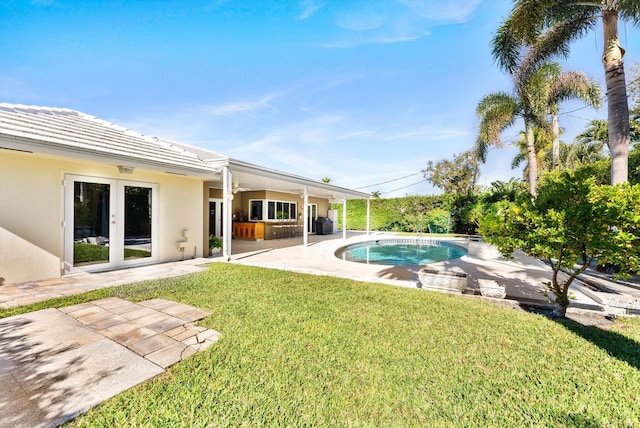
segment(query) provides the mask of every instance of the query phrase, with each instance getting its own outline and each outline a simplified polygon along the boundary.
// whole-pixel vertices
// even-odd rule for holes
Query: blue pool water
[[[393,240],[380,240],[355,244],[344,247],[336,251],[335,256],[344,260],[370,264],[377,264],[403,266],[417,266],[459,258],[467,254],[465,249],[455,245],[439,241]]]

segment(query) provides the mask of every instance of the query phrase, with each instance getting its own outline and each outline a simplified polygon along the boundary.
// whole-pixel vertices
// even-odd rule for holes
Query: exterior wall
[[[328,213],[328,211],[330,208],[330,204],[328,200],[319,198],[310,197],[309,199],[309,203],[312,204],[317,204],[318,208],[318,216],[321,217],[327,217]]]
[[[221,189],[217,189],[209,188],[209,186],[208,182],[205,182],[205,191],[208,191],[208,198],[224,199],[223,198],[223,190]]]
[[[64,192],[63,181],[65,174],[71,174],[154,183],[158,184],[158,227],[156,239],[158,243],[157,262],[163,262],[183,259],[183,253],[177,247],[177,242],[184,239],[182,234],[184,229],[189,229],[190,242],[194,244],[185,248],[184,257],[203,256],[203,246],[200,238],[203,234],[203,193],[202,180],[180,176],[136,169],[129,175],[120,174],[115,165],[100,164],[5,150],[0,150],[0,277],[4,277],[7,284],[56,277],[61,275],[61,263],[63,259],[64,240],[62,223],[64,219]]]

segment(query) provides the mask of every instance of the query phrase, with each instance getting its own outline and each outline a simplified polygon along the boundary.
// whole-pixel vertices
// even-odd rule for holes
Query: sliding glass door
[[[142,263],[157,260],[157,242],[156,234],[157,186],[153,184],[84,176],[66,175],[65,180],[65,214],[64,231],[65,241],[64,262],[65,272],[101,270],[124,265]]]

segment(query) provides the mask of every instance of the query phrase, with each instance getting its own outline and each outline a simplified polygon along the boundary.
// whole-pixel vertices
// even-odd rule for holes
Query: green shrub
[[[402,231],[413,232],[417,231],[419,225],[423,225],[423,230],[428,230],[427,222],[423,217],[433,210],[448,210],[447,199],[443,194],[435,196],[409,196],[400,198],[382,199],[370,199],[370,229],[384,231]],[[347,228],[353,230],[366,230],[367,200],[347,200]],[[332,208],[338,210],[338,226],[341,230],[343,226],[342,217],[342,204],[333,204]]]

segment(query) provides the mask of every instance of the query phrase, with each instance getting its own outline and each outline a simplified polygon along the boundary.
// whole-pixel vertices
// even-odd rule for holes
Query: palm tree
[[[533,130],[535,143],[536,159],[539,169],[548,170],[545,158],[551,147],[552,141],[551,130],[547,128],[536,127]],[[528,160],[526,134],[522,131],[520,134],[520,139],[514,142],[514,145],[519,149],[519,153],[513,158],[511,166],[512,169],[518,168],[522,163]],[[523,171],[525,179],[528,175],[529,169],[527,164]]]
[[[560,130],[558,120],[559,106],[560,102],[570,99],[581,99],[588,105],[595,108],[599,108],[601,104],[602,98],[600,87],[590,79],[583,72],[571,71],[562,74],[558,66],[557,77],[551,81],[548,94],[549,112],[551,117],[552,137],[552,168],[559,166],[560,148]]]
[[[559,102],[569,98],[580,98],[592,105],[597,104],[599,97],[599,88],[583,73],[575,71],[563,73],[558,63],[534,62],[533,57],[536,53],[533,49],[521,47],[513,52],[516,58],[508,57],[512,61],[506,68],[513,76],[515,94],[511,95],[503,92],[492,94],[482,99],[477,108],[477,114],[481,117],[480,131],[476,143],[476,149],[479,158],[483,163],[486,159],[486,153],[490,145],[501,147],[500,133],[516,121],[519,116],[524,120],[525,130],[525,142],[528,180],[532,196],[536,195],[538,172],[537,154],[540,149],[536,148],[535,128],[547,129],[549,125],[546,121],[546,115],[557,115]],[[557,125],[553,130],[555,134],[559,134],[559,128]]]
[[[601,148],[605,145],[611,150],[609,138],[608,122],[605,120],[595,119],[590,121],[586,128],[582,133],[575,137],[575,142],[595,142],[599,143]],[[635,115],[631,115],[629,125],[630,132],[629,133],[629,138],[631,143],[640,141],[640,117]]]
[[[486,203],[494,203],[502,200],[515,201],[516,197],[518,193],[524,191],[525,186],[524,182],[512,177],[506,182],[497,180],[491,183],[490,187],[485,194],[484,199]]]
[[[598,20],[602,19],[604,38],[604,52],[602,58],[605,74],[608,108],[609,136],[612,160],[611,180],[614,185],[628,180],[629,114],[623,58],[625,51],[619,44],[618,25],[619,17],[635,24],[640,23],[640,1],[636,0],[516,0],[511,15],[500,28],[497,38],[500,48],[497,52],[499,62],[506,64],[512,63],[512,55],[519,42],[533,45],[538,53],[547,58],[551,55],[557,55],[566,58],[570,51],[569,46],[571,42],[585,35],[595,28]]]
[[[325,183],[331,183],[331,181],[332,181],[330,177],[326,176],[322,178],[322,182]]]
[[[569,169],[574,169],[582,165],[590,164],[607,158],[603,152],[601,144],[598,142],[592,142],[582,141],[572,143],[573,144],[560,143],[560,149],[559,164],[562,168]],[[543,159],[542,163],[543,167],[550,169],[552,166],[550,161],[551,157],[547,155]]]
[[[596,143],[602,148],[606,145],[609,149],[609,141],[608,124],[606,120],[596,119],[590,121],[585,130],[580,134],[575,137],[574,141],[578,143]]]

